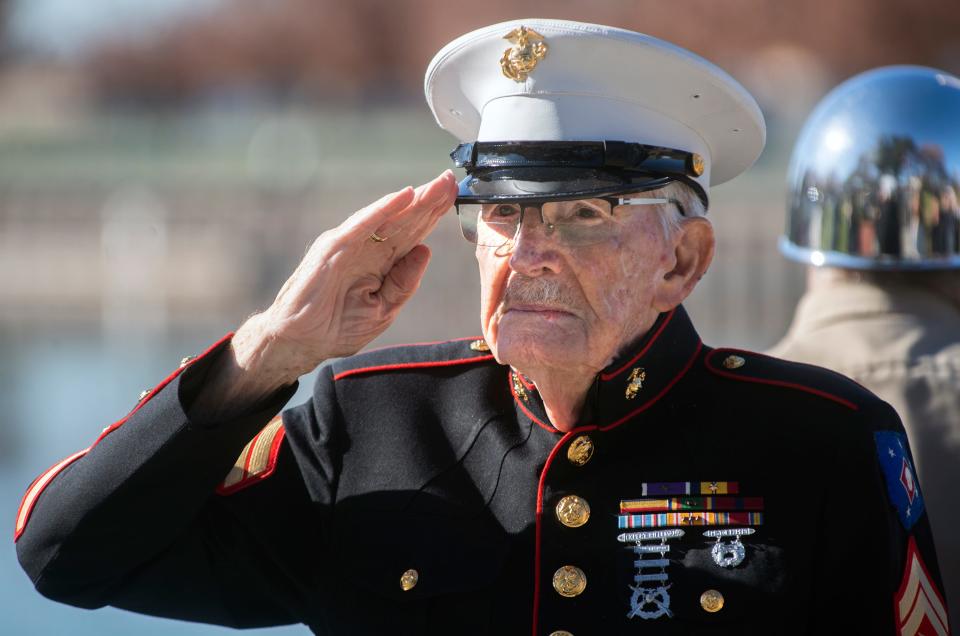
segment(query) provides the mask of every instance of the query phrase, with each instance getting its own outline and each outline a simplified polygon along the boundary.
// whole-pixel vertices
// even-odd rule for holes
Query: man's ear
[[[675,263],[673,269],[665,273],[655,293],[654,305],[661,312],[669,311],[681,303],[688,297],[707,270],[712,261],[715,249],[715,238],[711,223],[704,217],[683,218],[678,230],[672,236]]]

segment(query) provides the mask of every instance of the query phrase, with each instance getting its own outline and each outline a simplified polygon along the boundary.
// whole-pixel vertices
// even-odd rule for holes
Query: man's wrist
[[[246,391],[266,395],[295,382],[302,375],[310,371],[298,357],[295,348],[282,338],[267,311],[250,317],[235,333],[230,346],[230,351],[233,357],[235,379]]]
[[[258,313],[249,319],[237,330],[228,346],[218,356],[205,375],[203,385],[189,409],[191,420],[210,422],[217,422],[231,419],[237,415],[247,412],[266,402],[280,391],[294,384],[305,371],[298,366],[294,353],[276,334],[267,315]]]

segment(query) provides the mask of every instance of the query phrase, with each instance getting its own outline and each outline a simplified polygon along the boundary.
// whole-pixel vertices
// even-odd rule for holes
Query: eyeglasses
[[[520,230],[525,210],[533,208],[538,211],[546,235],[567,246],[583,246],[601,243],[618,235],[622,231],[623,219],[613,213],[618,206],[658,205],[673,204],[684,214],[684,209],[678,200],[671,198],[643,198],[601,197],[565,201],[525,202],[459,203],[456,207],[462,234],[466,240],[479,246],[499,248],[515,240]]]

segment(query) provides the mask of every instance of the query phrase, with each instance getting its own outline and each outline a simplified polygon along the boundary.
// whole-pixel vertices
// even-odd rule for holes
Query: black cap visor
[[[457,203],[477,203],[507,201],[546,202],[641,192],[662,188],[674,181],[684,182],[694,190],[706,206],[706,193],[690,172],[693,153],[642,145],[608,142],[481,142],[460,145],[451,155],[457,166],[467,169],[467,177],[460,182]]]
[[[523,201],[540,202],[586,198],[646,191],[661,188],[673,181],[672,177],[616,173],[604,170],[569,168],[531,168],[527,167],[477,171],[461,180],[456,203],[477,203],[507,201]]]

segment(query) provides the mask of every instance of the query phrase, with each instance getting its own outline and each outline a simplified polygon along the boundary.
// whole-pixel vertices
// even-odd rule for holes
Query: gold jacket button
[[[730,355],[723,360],[723,366],[727,369],[737,369],[745,365],[745,360],[742,356]]]
[[[567,450],[567,457],[570,462],[577,466],[583,466],[590,460],[594,452],[594,445],[592,439],[587,435],[580,435],[573,440]]]
[[[417,585],[419,577],[418,571],[415,569],[409,569],[401,575],[400,582],[403,591],[410,591]]]
[[[183,358],[182,359],[180,363],[180,368],[182,368],[186,366],[192,362],[196,357],[196,356],[191,355]]]
[[[139,394],[138,401],[141,401],[145,398],[151,394],[151,390],[144,390]]]
[[[718,590],[711,589],[704,591],[700,598],[700,603],[702,607],[706,612],[713,613],[720,611],[724,605],[724,597]]]
[[[553,587],[560,595],[569,598],[575,597],[581,594],[586,588],[587,582],[585,573],[579,568],[574,566],[566,565],[556,570],[553,579]]]
[[[571,632],[563,630],[558,630],[551,633],[550,636],[574,636]]]
[[[575,495],[569,495],[562,498],[557,504],[555,512],[558,520],[564,525],[568,527],[574,528],[582,526],[587,523],[590,517],[590,508],[587,501]]]

